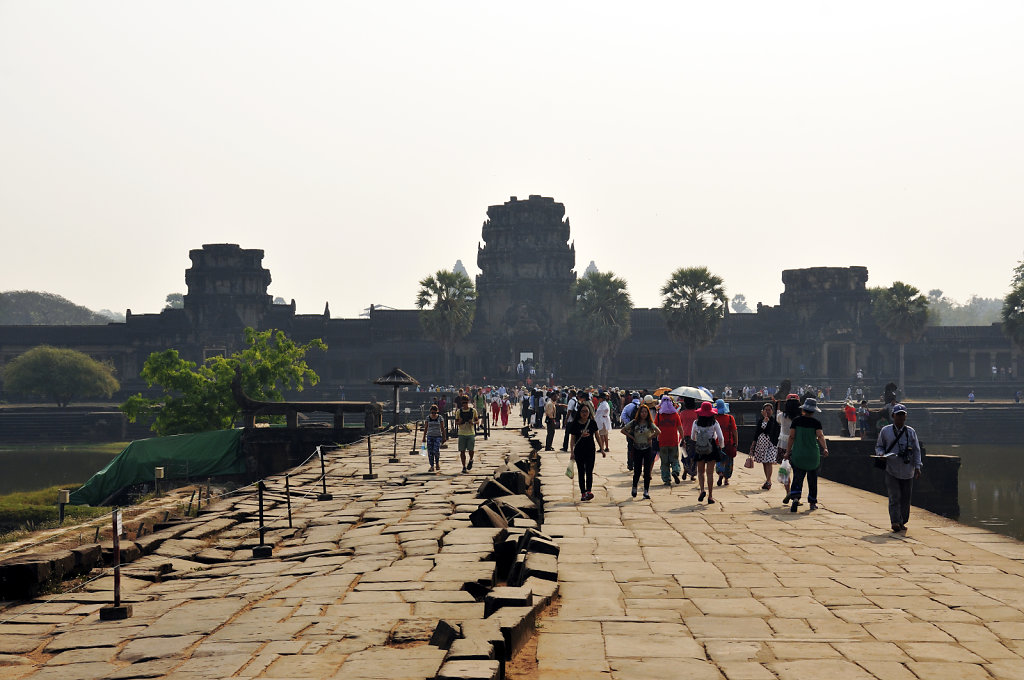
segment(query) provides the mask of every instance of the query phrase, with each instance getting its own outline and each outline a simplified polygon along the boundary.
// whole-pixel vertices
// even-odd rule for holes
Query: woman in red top
[[[681,483],[680,477],[681,469],[679,458],[679,443],[684,433],[682,421],[670,397],[662,395],[655,420],[655,424],[660,430],[658,437],[659,453],[661,461],[661,476],[664,483],[670,485],[673,478],[677,484]]]
[[[857,419],[857,410],[853,401],[846,401],[844,408],[844,413],[846,418],[849,435],[850,437],[854,437],[856,433]]]
[[[737,453],[738,435],[738,430],[736,422],[733,416],[729,414],[729,408],[722,398],[715,402],[717,412],[715,418],[722,430],[725,442],[724,450],[728,457],[716,464],[718,475],[717,486],[728,485],[733,472],[733,463]]]

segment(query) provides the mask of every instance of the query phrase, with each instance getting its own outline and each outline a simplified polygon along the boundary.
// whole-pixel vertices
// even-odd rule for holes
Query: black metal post
[[[317,501],[328,501],[333,500],[333,495],[327,492],[326,483],[326,478],[325,461],[322,447],[318,447],[318,454],[320,458],[321,471],[322,491],[317,497]]]
[[[286,498],[288,518],[288,524],[289,528],[293,528],[292,520],[292,516],[290,494],[290,476],[286,474],[285,478],[286,494]]]
[[[132,616],[132,605],[121,605],[121,579],[120,556],[120,534],[119,519],[120,511],[117,507],[112,510],[112,535],[114,566],[113,582],[114,588],[114,598],[113,605],[100,608],[100,620],[122,620]]]
[[[264,496],[265,484],[263,480],[258,481],[258,506],[259,544],[253,548],[253,557],[258,558],[269,557],[272,552],[272,547],[265,544],[264,504]]]
[[[363,475],[363,479],[376,479],[377,475],[373,473],[372,452],[372,446],[371,437],[368,433],[367,437],[368,455],[368,460],[369,472]]]

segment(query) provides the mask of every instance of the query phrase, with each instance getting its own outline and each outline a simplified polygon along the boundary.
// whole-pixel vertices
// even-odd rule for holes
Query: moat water
[[[989,529],[1024,541],[1024,445],[931,445],[928,452],[961,456],[962,461],[959,479],[960,522]],[[113,454],[98,452],[76,451],[72,448],[0,448],[0,494],[38,489],[58,485],[83,483],[113,459]]]

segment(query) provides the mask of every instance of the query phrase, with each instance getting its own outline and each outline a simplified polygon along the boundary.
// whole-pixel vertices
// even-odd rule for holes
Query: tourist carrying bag
[[[883,470],[887,469],[887,456],[893,449],[907,431],[905,428],[899,436],[895,438],[885,450],[885,454],[881,456],[875,455],[871,456],[875,468]]]

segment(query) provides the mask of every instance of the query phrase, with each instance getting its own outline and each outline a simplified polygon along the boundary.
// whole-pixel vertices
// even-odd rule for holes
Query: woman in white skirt
[[[765,491],[771,488],[772,466],[776,462],[778,447],[780,428],[778,421],[774,417],[774,408],[771,403],[764,403],[761,413],[762,418],[758,425],[757,433],[749,451],[755,462],[762,463],[766,481],[762,487]]]
[[[611,409],[608,400],[608,393],[602,390],[598,395],[599,401],[595,411],[595,420],[598,427],[598,441],[599,447],[598,451],[605,453],[610,452],[609,445],[609,435],[612,428],[611,417]]]

